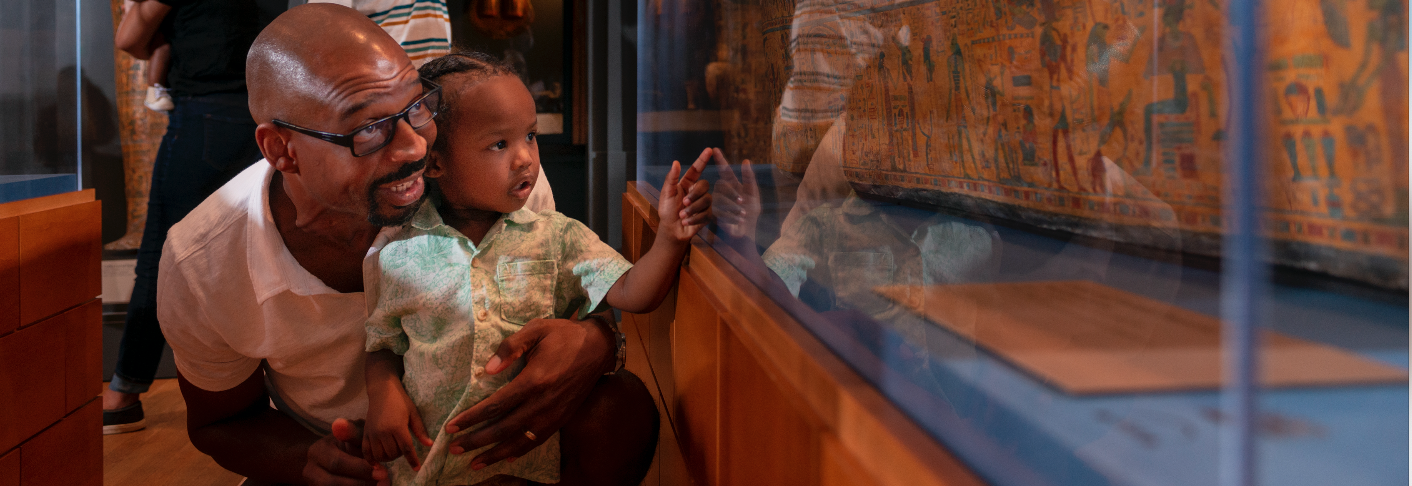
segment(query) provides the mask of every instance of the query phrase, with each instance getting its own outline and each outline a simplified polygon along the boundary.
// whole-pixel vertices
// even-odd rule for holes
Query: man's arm
[[[163,19],[171,9],[169,5],[153,0],[144,1],[126,4],[126,11],[115,34],[115,47],[127,53],[140,60],[148,60],[151,56],[153,46],[151,41],[156,33]]]
[[[281,483],[338,485],[373,484],[373,467],[362,459],[357,443],[361,441],[361,431],[347,423],[335,424],[335,436],[320,438],[284,414],[269,407],[264,385],[264,371],[258,368],[251,376],[232,389],[215,392],[196,387],[178,373],[178,380],[187,408],[187,427],[190,440],[197,449],[210,456],[226,469],[254,479]]]

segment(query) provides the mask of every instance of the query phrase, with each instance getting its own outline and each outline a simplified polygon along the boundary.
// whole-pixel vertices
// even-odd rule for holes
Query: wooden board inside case
[[[1062,281],[928,286],[885,286],[874,290],[1069,394],[1139,393],[1215,389],[1222,385],[1221,322],[1216,318],[1089,281]],[[1260,370],[1264,387],[1324,386],[1408,382],[1408,372],[1341,349],[1267,330],[1262,335]]]

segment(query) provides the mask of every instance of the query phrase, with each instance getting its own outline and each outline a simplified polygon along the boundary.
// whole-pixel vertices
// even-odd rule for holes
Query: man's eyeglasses
[[[319,131],[297,126],[277,119],[272,121],[275,125],[325,141],[350,148],[353,157],[363,157],[383,148],[391,142],[397,130],[397,123],[404,118],[413,129],[420,129],[432,121],[439,112],[441,97],[441,86],[422,78],[421,81],[426,89],[425,93],[400,112],[377,120],[357,128],[347,134],[337,134]]]

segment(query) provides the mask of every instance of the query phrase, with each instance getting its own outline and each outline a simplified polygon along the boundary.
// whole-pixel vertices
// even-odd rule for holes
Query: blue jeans
[[[225,183],[261,157],[254,135],[256,125],[248,110],[248,96],[244,93],[222,93],[209,95],[176,97],[174,109],[169,113],[168,129],[161,142],[153,168],[145,229],[137,257],[135,282],[128,309],[126,324],[110,389],[125,393],[144,393],[152,383],[166,342],[158,323],[156,311],[156,296],[159,261],[168,230]]]

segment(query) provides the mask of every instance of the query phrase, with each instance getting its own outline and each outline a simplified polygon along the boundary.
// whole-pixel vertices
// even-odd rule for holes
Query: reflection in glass
[[[986,479],[997,484],[1216,484],[1222,433],[1235,419],[1223,410],[1220,304],[1227,176],[1235,164],[1262,164],[1262,186],[1234,188],[1258,194],[1274,283],[1254,304],[1263,308],[1259,412],[1248,421],[1257,445],[1256,475],[1259,484],[1384,484],[1404,481],[1407,463],[1407,96],[1406,2],[1269,1],[1266,58],[1238,59],[1221,43],[1232,31],[1222,1],[720,1],[649,3],[641,25],[639,181],[660,181],[672,159],[689,160],[705,146],[719,146],[713,177],[718,221],[708,241],[746,276],[932,435]],[[1233,65],[1256,62],[1265,73],[1264,160],[1230,160]]]

